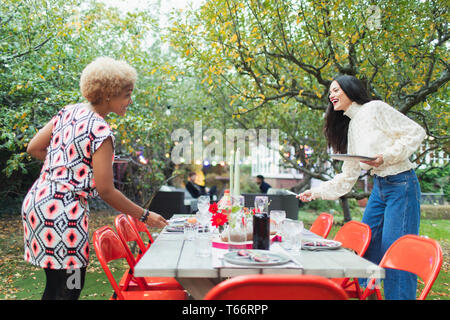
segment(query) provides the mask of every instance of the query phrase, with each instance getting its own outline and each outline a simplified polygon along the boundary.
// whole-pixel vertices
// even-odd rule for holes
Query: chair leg
[[[362,291],[360,287],[357,279],[355,279],[354,282],[355,289],[357,293],[358,299],[361,300],[362,296]]]
[[[372,300],[382,300],[381,292],[379,288],[375,287],[375,279],[372,279],[368,284],[362,296],[361,300],[367,300],[365,299]]]

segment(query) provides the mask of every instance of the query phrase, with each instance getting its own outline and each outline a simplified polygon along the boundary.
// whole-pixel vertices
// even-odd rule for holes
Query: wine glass
[[[275,223],[275,228],[277,235],[280,235],[280,227],[281,223],[285,218],[286,220],[286,212],[283,210],[272,210],[271,209],[270,214],[271,219],[273,219]]]

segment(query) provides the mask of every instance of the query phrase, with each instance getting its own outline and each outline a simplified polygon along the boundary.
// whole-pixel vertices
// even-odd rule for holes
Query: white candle
[[[241,196],[240,195],[240,164],[239,166],[240,158],[240,149],[238,148],[235,155],[235,159],[234,176],[234,195],[237,197]]]
[[[233,159],[234,155],[232,151],[232,156],[230,158],[229,165],[230,175],[229,179],[230,189],[230,198],[233,194],[233,178],[234,180],[233,173],[233,163],[234,165]]]

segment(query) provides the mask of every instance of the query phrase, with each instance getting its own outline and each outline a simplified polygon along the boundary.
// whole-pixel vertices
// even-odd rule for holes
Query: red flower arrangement
[[[225,223],[228,222],[228,216],[223,213],[227,211],[225,210],[219,210],[217,204],[218,203],[213,202],[215,203],[210,204],[209,210],[212,214],[212,218],[211,219],[212,225],[220,229],[222,229]]]
[[[223,226],[227,221],[228,223],[228,216],[224,214],[221,212],[217,212],[211,217],[212,225],[220,229],[220,227],[224,227]]]

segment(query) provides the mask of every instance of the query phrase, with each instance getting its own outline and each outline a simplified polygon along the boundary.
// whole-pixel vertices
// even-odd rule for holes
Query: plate
[[[322,240],[306,240],[302,241],[302,249],[311,250],[331,250],[340,248],[342,244],[340,242],[332,240],[320,239]]]
[[[176,222],[170,222],[169,220],[169,224],[170,225],[166,226],[165,231],[168,232],[184,232],[184,226],[185,222],[178,221]],[[202,230],[203,228],[203,226],[199,226],[199,230]]]
[[[170,225],[171,224],[183,223],[186,222],[189,217],[185,216],[183,217],[175,217],[177,218],[172,217],[169,221]]]
[[[269,261],[261,262],[255,261],[248,257],[238,255],[238,250],[226,253],[223,257],[225,261],[234,264],[248,266],[270,266],[281,265],[291,261],[291,259],[283,255],[276,253],[271,252],[267,250],[260,250],[255,249],[251,250],[245,250],[251,254],[262,257],[267,257]]]
[[[170,225],[166,227],[165,231],[170,232],[184,232],[184,225]]]
[[[340,154],[330,154],[330,157],[336,160],[342,160],[340,161],[350,160],[367,161],[371,161],[376,160],[376,158],[358,155]]]

